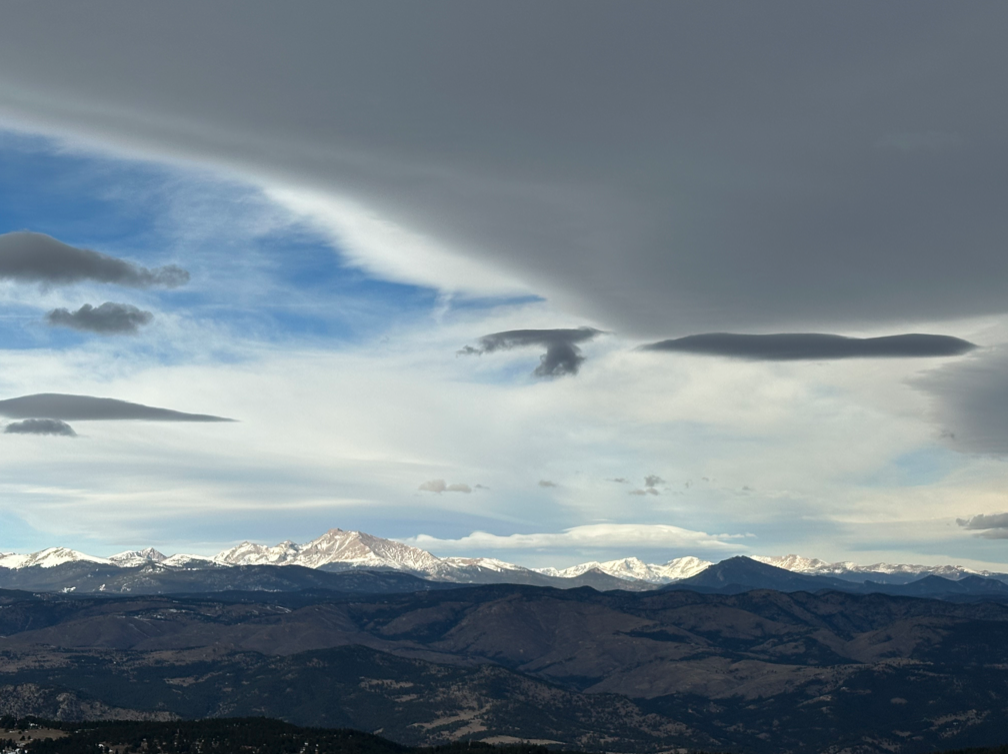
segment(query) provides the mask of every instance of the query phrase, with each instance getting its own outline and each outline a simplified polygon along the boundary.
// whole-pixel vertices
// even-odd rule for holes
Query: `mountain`
[[[720,562],[691,577],[682,580],[667,587],[708,590],[731,593],[756,589],[766,589],[784,592],[806,591],[815,592],[825,589],[834,588],[849,590],[856,585],[832,577],[807,575],[764,563],[745,556],[737,556]]]
[[[540,573],[558,578],[573,578],[594,570],[622,579],[642,581],[657,584],[665,584],[692,577],[713,564],[692,556],[687,556],[674,559],[662,565],[647,564],[635,557],[603,562],[589,562],[559,570],[555,568],[545,568],[535,569]]]
[[[44,568],[50,568],[72,562],[86,562],[106,564],[111,563],[109,559],[93,557],[70,549],[59,547],[51,547],[35,553],[27,554],[12,554],[0,555],[0,568],[17,569],[37,567]]]
[[[337,563],[350,567],[404,570],[432,576],[447,568],[441,559],[421,549],[360,532],[342,530],[335,527],[316,539],[302,545],[287,541],[271,547],[245,542],[233,548],[223,551],[213,558],[214,562],[223,565],[298,565],[311,568]]]
[[[754,560],[798,573],[820,576],[832,576],[843,579],[861,582],[867,579],[879,583],[899,584],[917,580],[926,575],[934,575],[949,579],[958,580],[970,575],[977,575],[989,578],[1008,579],[1008,575],[970,569],[957,565],[924,566],[926,565],[877,563],[864,566],[849,561],[831,563],[818,559],[789,554],[785,556],[753,556]]]
[[[112,556],[107,560],[116,565],[122,567],[130,567],[141,566],[151,563],[160,563],[164,562],[169,558],[152,547],[141,550],[134,550],[122,552]]]
[[[849,591],[881,591],[893,594],[904,593],[889,587],[912,584],[929,575],[957,582],[972,576],[1008,582],[1008,575],[974,571],[958,566],[926,566],[878,563],[864,567],[850,562],[832,563],[796,555],[731,559],[715,566],[694,556],[679,557],[662,564],[650,564],[633,557],[601,562],[593,561],[561,569],[553,568],[532,569],[492,558],[478,557],[440,557],[417,547],[365,533],[334,528],[317,538],[301,545],[288,540],[272,546],[245,542],[210,557],[182,554],[167,556],[153,548],[126,551],[103,559],[58,546],[26,555],[0,554],[0,587],[18,584],[21,588],[96,591],[100,586],[153,593],[174,584],[190,591],[205,591],[196,574],[213,569],[243,567],[297,567],[334,572],[367,570],[404,573],[429,581],[458,585],[506,583],[563,588],[591,587],[596,589],[641,591],[673,584],[705,590],[769,588],[787,591],[834,588]],[[99,577],[94,571],[90,582],[81,582],[72,575],[62,584],[50,573],[21,578],[8,573],[34,569],[50,569],[73,564],[87,564],[113,569]],[[927,582],[904,592],[908,594],[933,594],[933,588],[943,587],[942,595],[965,596],[1000,593],[996,587],[972,582],[965,589],[945,588],[943,582]],[[254,582],[242,574],[228,577],[215,573],[209,581],[230,588],[256,588]],[[298,579],[262,579],[262,589],[268,583],[300,583]],[[172,569],[191,572],[190,578],[170,574]],[[118,568],[139,570],[131,574],[115,574]],[[149,571],[148,566],[159,566],[160,572]]]

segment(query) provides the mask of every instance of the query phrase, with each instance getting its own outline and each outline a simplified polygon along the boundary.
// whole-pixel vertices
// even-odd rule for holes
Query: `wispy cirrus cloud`
[[[762,335],[727,333],[706,333],[655,342],[641,347],[642,351],[661,352],[673,352],[752,360],[782,361],[847,359],[852,358],[921,358],[963,355],[977,348],[976,344],[953,336],[914,333],[870,338],[859,338],[817,333],[787,333]]]
[[[140,327],[149,324],[153,319],[153,314],[130,304],[106,302],[97,307],[85,303],[77,311],[71,311],[66,308],[58,308],[51,311],[45,317],[49,325],[102,334],[136,334]]]
[[[163,287],[173,288],[186,284],[190,278],[189,272],[176,265],[148,268],[129,261],[91,250],[74,247],[45,234],[26,231],[18,231],[0,235],[0,278],[29,283],[39,283],[46,286],[75,284],[86,281],[115,284],[135,288]]]

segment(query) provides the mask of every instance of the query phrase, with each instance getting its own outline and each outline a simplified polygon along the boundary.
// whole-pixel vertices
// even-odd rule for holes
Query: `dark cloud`
[[[439,494],[445,492],[458,492],[468,494],[472,492],[472,488],[468,485],[463,483],[459,483],[447,484],[445,480],[441,479],[434,479],[421,484],[418,488],[421,491],[433,492]]]
[[[478,347],[465,346],[458,351],[458,355],[477,355],[516,348],[533,346],[546,348],[546,353],[540,357],[540,364],[532,373],[538,377],[553,377],[577,374],[585,359],[576,344],[589,341],[602,332],[593,328],[583,327],[575,329],[533,329],[508,331],[490,334],[480,338]]]
[[[58,308],[51,311],[45,316],[50,326],[61,326],[79,330],[104,334],[135,334],[141,326],[148,324],[153,320],[153,314],[131,305],[106,302],[97,307],[85,304],[73,313],[65,308]]]
[[[931,398],[931,414],[942,440],[952,449],[960,452],[1008,456],[1008,346],[999,346],[978,352],[962,360],[945,365],[914,379],[911,383]]]
[[[88,396],[50,393],[25,396],[0,401],[0,416],[15,419],[32,419],[39,418],[77,421],[104,420],[137,420],[191,422],[229,422],[234,420],[210,415],[194,414],[142,405],[115,399]]]
[[[659,484],[664,484],[665,480],[660,477],[656,475],[647,475],[644,480],[645,486],[647,488],[655,488]]]
[[[172,288],[188,283],[190,276],[187,271],[174,265],[151,269],[95,251],[73,247],[41,233],[21,231],[0,235],[0,278],[46,285],[64,285],[87,281],[110,283],[137,288],[145,288],[157,286]]]
[[[33,418],[7,424],[3,433],[16,434],[53,435],[75,437],[76,433],[68,423],[57,419],[44,419]]]
[[[1008,539],[1008,513],[1000,514],[980,514],[967,519],[956,519],[956,523],[965,529],[979,531],[981,537],[991,539]]]
[[[0,34],[5,116],[156,155],[179,156],[333,192],[438,242],[534,282],[537,293],[634,337],[654,339],[675,323],[675,335],[716,330],[789,331],[801,326],[824,330],[1005,312],[1008,238],[1005,123],[1008,115],[1002,72],[1008,69],[1008,3],[915,3],[912,18],[893,3],[777,0],[748,4],[654,2],[626,6],[608,1],[402,4],[390,15],[382,2],[316,3],[289,14],[281,4],[243,0],[138,3],[118,0],[94,9],[88,4],[15,3],[6,8]]]
[[[975,344],[950,336],[925,334],[907,334],[869,338],[856,338],[830,334],[796,333],[761,335],[722,333],[710,333],[693,335],[650,344],[640,347],[644,351],[685,353],[755,360],[787,361],[792,360],[826,360],[852,358],[916,358],[962,355],[977,348]]]
[[[543,479],[538,482],[538,486],[542,488],[557,488],[558,484],[552,481]]]

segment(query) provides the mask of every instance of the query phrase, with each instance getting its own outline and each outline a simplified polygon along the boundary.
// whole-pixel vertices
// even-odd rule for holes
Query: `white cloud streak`
[[[564,549],[663,548],[678,549],[696,547],[720,549],[727,553],[748,549],[737,541],[747,537],[743,534],[710,534],[665,524],[590,524],[568,528],[560,532],[501,535],[478,531],[456,539],[444,539],[422,534],[403,541],[422,548],[443,551],[458,551]]]

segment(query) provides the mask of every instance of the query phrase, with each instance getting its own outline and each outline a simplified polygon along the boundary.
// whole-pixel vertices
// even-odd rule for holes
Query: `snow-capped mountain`
[[[404,570],[433,576],[445,569],[445,561],[421,549],[390,540],[355,531],[344,531],[335,527],[316,539],[302,545],[287,541],[274,546],[265,546],[247,542],[220,553],[213,558],[214,562],[223,565],[298,565],[311,568],[317,568],[338,563],[350,567]]]
[[[956,565],[929,566],[912,564],[892,564],[880,562],[868,565],[860,565],[849,561],[829,563],[815,558],[808,558],[793,554],[782,556],[753,556],[757,561],[802,574],[832,576],[840,578],[861,580],[882,576],[894,577],[898,580],[914,579],[929,575],[935,575],[950,579],[957,580],[969,575],[977,575],[988,577],[997,575],[989,571],[979,571]]]
[[[673,559],[662,565],[648,564],[635,557],[602,562],[593,561],[573,566],[560,570],[553,568],[535,569],[540,573],[557,578],[574,578],[593,570],[601,572],[620,579],[643,581],[656,584],[667,584],[696,575],[710,566],[711,562],[690,556]]]
[[[108,558],[112,563],[121,567],[132,567],[145,565],[149,563],[160,563],[167,560],[167,556],[155,549],[150,547],[142,550],[132,550],[123,552],[113,555]]]
[[[111,559],[95,557],[66,548],[58,547],[51,547],[38,552],[27,554],[19,554],[13,553],[0,556],[0,567],[15,569],[34,567],[51,568],[67,563],[83,561],[104,564],[111,564]]]
[[[118,568],[165,569],[178,573],[243,566],[297,566],[328,571],[394,571],[433,581],[457,583],[513,583],[564,586],[587,584],[603,589],[624,588],[635,589],[654,588],[693,577],[711,566],[711,562],[690,556],[676,558],[663,564],[648,564],[635,557],[601,562],[593,561],[561,569],[553,568],[530,569],[493,558],[473,557],[440,557],[416,547],[365,533],[334,528],[317,538],[301,545],[288,540],[272,546],[246,542],[209,557],[183,554],[168,556],[153,548],[125,551],[105,559],[58,546],[29,554],[0,554],[0,568],[16,571],[34,568],[49,569],[72,563]],[[792,555],[780,556],[754,556],[755,560],[800,574],[836,577],[860,583],[866,581],[900,584],[931,575],[957,580],[972,575],[1008,579],[1004,574],[976,571],[957,565],[933,566],[879,563],[864,566],[851,562],[832,562]]]

